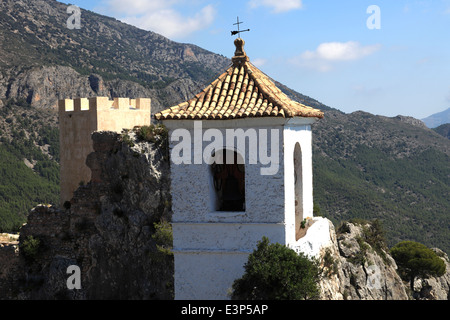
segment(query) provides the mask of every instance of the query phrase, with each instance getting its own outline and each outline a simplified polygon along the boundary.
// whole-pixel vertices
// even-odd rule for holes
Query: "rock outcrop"
[[[431,248],[445,263],[446,267],[446,272],[443,276],[437,277],[432,277],[425,279],[417,279],[414,284],[414,291],[413,295],[415,299],[424,300],[450,300],[450,265],[448,255],[441,250],[437,248]]]
[[[132,133],[121,135],[111,132],[98,132],[93,134],[94,152],[88,157],[87,162],[93,173],[92,181],[86,185],[79,187],[70,203],[65,203],[65,209],[43,206],[38,206],[30,212],[27,223],[20,231],[20,249],[16,264],[0,283],[0,298],[5,299],[172,299],[173,283],[173,257],[169,251],[171,230],[169,222],[171,218],[169,185],[170,187],[168,158],[154,143],[143,141],[136,143],[136,136]],[[67,283],[68,277],[67,270],[72,265],[81,268],[81,289],[68,290]]]
[[[389,251],[382,240],[378,223],[358,223],[344,222],[337,232],[330,221],[330,241],[328,245],[322,247],[319,258],[324,271],[320,284],[321,290],[321,299],[326,300],[404,300],[415,299],[438,300],[447,300],[449,292],[449,280],[450,272],[448,258],[442,251],[435,249],[446,263],[447,267],[446,275],[436,278],[420,279],[414,292],[410,292],[408,282],[404,282],[397,273],[397,266],[394,259],[390,256]]]

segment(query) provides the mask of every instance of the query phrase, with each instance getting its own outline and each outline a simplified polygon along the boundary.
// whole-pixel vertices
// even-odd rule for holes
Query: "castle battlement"
[[[91,179],[91,172],[85,163],[87,157],[93,150],[91,134],[96,131],[114,131],[119,133],[124,129],[131,129],[137,126],[151,125],[151,98],[139,98],[135,99],[125,98],[115,98],[111,100],[107,97],[93,97],[91,98],[62,99],[58,101],[59,111],[60,145],[60,156],[61,204],[72,198],[72,195],[81,182],[88,183]]]
[[[85,98],[65,99],[59,100],[59,110],[60,114],[66,112],[75,112],[88,111],[93,112],[109,110],[135,110],[150,111],[151,107],[151,99],[147,98],[139,98],[135,99],[127,98],[115,98],[111,100],[107,97],[95,97],[91,98]]]

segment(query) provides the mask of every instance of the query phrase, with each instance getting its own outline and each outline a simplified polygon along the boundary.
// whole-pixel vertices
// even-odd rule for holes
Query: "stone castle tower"
[[[109,101],[108,97],[95,97],[91,98],[65,99],[59,101],[60,152],[60,183],[61,189],[60,200],[61,205],[70,200],[74,191],[77,189],[80,184],[89,182],[91,178],[91,172],[85,163],[87,157],[93,150],[91,135],[94,131],[113,131],[120,132],[124,129],[131,129],[136,126],[150,125],[151,121],[151,100],[148,98],[131,99],[127,98],[115,98]]]

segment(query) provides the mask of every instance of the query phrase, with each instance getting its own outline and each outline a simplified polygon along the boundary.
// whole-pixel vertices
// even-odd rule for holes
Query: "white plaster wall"
[[[303,218],[309,217],[313,217],[313,184],[312,161],[312,144],[311,123],[315,120],[309,119],[294,119],[287,123],[284,129],[284,163],[285,173],[284,177],[285,183],[285,211],[286,235],[285,244],[292,246],[295,242],[295,199],[294,174],[294,149],[297,142],[300,144],[302,156],[303,202]]]
[[[261,175],[261,168],[269,166],[262,163],[250,164],[250,147],[247,143],[243,148],[236,145],[235,149],[245,160],[245,176],[246,208],[245,212],[221,212],[214,209],[213,197],[214,193],[212,183],[210,165],[203,161],[201,164],[171,164],[173,247],[175,262],[175,299],[228,299],[228,293],[234,280],[242,276],[248,256],[255,248],[264,235],[272,242],[283,243],[285,238],[284,211],[284,164],[282,160],[283,132],[282,122],[278,119],[259,121],[202,121],[203,129],[215,128],[220,131],[226,142],[226,129],[242,128],[246,130],[278,129],[278,139],[275,144],[279,157],[271,164],[279,168],[275,175]],[[169,134],[171,138],[177,128],[187,129],[190,133],[192,145],[191,150],[195,150],[194,141],[193,121],[169,121],[166,125],[169,129]],[[170,143],[170,151],[180,142],[175,141]],[[273,150],[271,144],[266,152],[270,155]],[[202,149],[212,142],[204,141]],[[194,152],[191,153],[191,163],[195,160]]]
[[[279,129],[276,146],[269,145],[268,152],[270,156],[273,147],[277,148],[278,154],[277,162],[272,164],[278,167],[278,171],[272,175],[261,175],[261,168],[269,166],[259,163],[249,164],[248,144],[243,150],[236,145],[236,151],[245,158],[245,176],[246,208],[245,212],[225,212],[215,211],[212,198],[213,190],[211,178],[210,165],[203,161],[199,164],[171,164],[171,183],[173,216],[172,220],[174,243],[175,273],[175,299],[228,299],[228,293],[234,280],[242,276],[248,256],[254,249],[263,236],[267,236],[272,243],[290,244],[296,248],[301,248],[299,244],[295,247],[294,180],[293,156],[295,143],[299,142],[302,150],[304,217],[312,216],[312,160],[310,119],[290,120],[274,118],[250,119],[219,121],[202,121],[203,129],[215,128],[221,132],[225,140],[227,128],[260,129]],[[193,121],[176,120],[163,122],[169,129],[170,138],[177,128],[184,128],[190,131],[192,139],[191,150],[195,151],[194,142]],[[171,151],[179,142],[170,142]],[[212,142],[204,141],[202,149]],[[194,152],[191,153],[191,163],[194,163]]]
[[[173,223],[173,231],[174,237],[173,246],[175,252],[186,250],[188,251],[197,250],[232,251],[252,252],[256,247],[258,242],[265,236],[269,238],[270,242],[274,242],[283,243],[285,235],[285,228],[284,224],[258,223]]]
[[[234,213],[224,214],[220,212],[216,215],[211,215],[214,210],[212,193],[214,193],[211,178],[210,165],[203,161],[199,164],[194,164],[194,140],[193,121],[174,128],[168,125],[170,138],[176,128],[185,128],[189,131],[192,138],[191,164],[177,164],[171,163],[171,181],[173,222],[214,221],[279,223],[284,221],[284,166],[282,159],[283,153],[283,128],[279,125],[271,127],[264,123],[260,127],[250,122],[251,127],[243,127],[250,124],[246,122],[232,121],[203,121],[203,128],[208,129],[208,125],[216,125],[217,129],[221,132],[225,141],[226,129],[242,128],[246,130],[265,130],[278,129],[278,140],[276,144],[278,151],[278,159],[271,164],[279,168],[275,175],[261,175],[261,169],[270,166],[259,163],[255,164],[249,164],[249,145],[245,146],[243,150],[236,145],[235,150],[245,158],[245,174],[246,208],[245,213],[238,215]],[[173,149],[179,142],[171,141],[169,146],[171,154]],[[204,141],[203,148],[207,146],[212,142]],[[267,153],[271,154],[272,150],[269,146]]]
[[[314,217],[313,219],[314,223],[309,227],[305,236],[301,238],[296,242],[290,245],[291,248],[297,252],[302,252],[307,256],[311,258],[315,257],[316,258],[319,256],[321,249],[327,247],[331,245],[332,241],[330,233],[330,225],[332,226],[331,222],[327,219],[320,217]]]
[[[242,252],[235,252],[231,253],[223,252],[204,252],[187,251],[174,254],[175,272],[174,284],[175,290],[175,300],[225,300],[230,299],[228,294],[231,290],[231,287],[234,280],[241,277],[244,271],[243,267],[248,258],[248,253]]]

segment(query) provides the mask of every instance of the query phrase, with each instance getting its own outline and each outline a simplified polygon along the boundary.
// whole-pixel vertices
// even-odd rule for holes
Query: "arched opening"
[[[300,237],[301,225],[303,218],[303,194],[302,159],[302,154],[300,144],[296,143],[294,150],[293,163],[294,161],[294,182],[295,204],[295,220],[296,242]]]
[[[216,211],[245,211],[245,166],[242,157],[236,152],[231,150],[223,149],[213,154],[215,161],[211,166],[214,188],[214,194],[215,198],[213,201]]]

